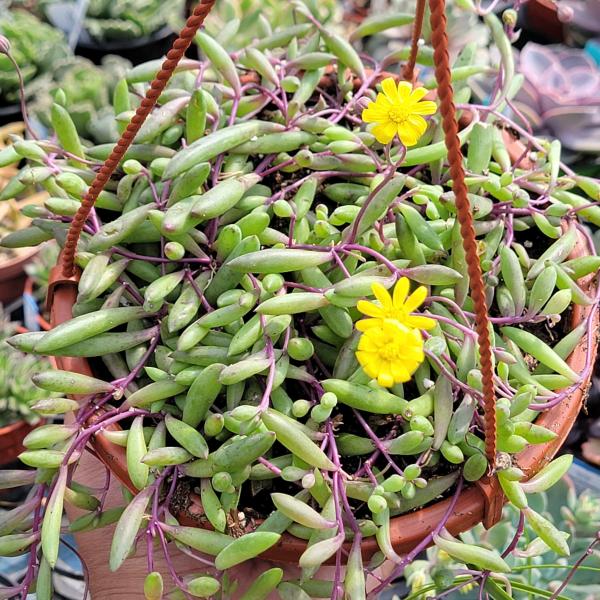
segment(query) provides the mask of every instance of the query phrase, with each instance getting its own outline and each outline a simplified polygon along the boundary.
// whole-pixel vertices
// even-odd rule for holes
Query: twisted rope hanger
[[[86,221],[98,196],[112,175],[137,134],[143,123],[152,110],[179,62],[190,45],[195,34],[214,5],[216,0],[202,0],[197,5],[169,51],[162,65],[135,114],[94,179],[85,195],[69,229],[62,255],[62,275],[67,278],[73,276],[75,271],[74,258],[79,237]]]
[[[407,81],[412,82],[414,78],[414,72],[418,51],[418,43],[421,36],[423,22],[426,4],[426,0],[417,0],[416,10],[412,33],[411,45],[409,58],[402,71],[402,77]]]
[[[490,324],[482,271],[478,254],[472,215],[465,182],[465,175],[454,102],[448,49],[447,24],[445,9],[445,0],[429,0],[432,35],[431,39],[434,52],[434,67],[446,146],[448,150],[449,169],[452,180],[458,219],[466,257],[471,293],[475,308],[475,325],[479,348],[483,387],[485,450],[490,466],[495,468],[497,447],[496,440],[496,420],[493,358],[489,330]],[[423,12],[418,12],[414,28],[418,35],[413,35],[410,59],[406,69],[410,72],[414,68],[423,18],[425,0],[419,0],[419,5],[423,5]]]

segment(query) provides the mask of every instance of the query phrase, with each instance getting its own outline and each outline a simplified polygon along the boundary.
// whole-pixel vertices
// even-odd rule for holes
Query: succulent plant
[[[103,58],[101,66],[96,66],[92,62],[80,57],[68,59],[57,63],[53,72],[35,80],[27,91],[34,97],[29,106],[30,112],[46,127],[51,128],[50,113],[55,94],[61,89],[69,106],[69,111],[77,130],[82,137],[97,143],[115,142],[119,134],[112,105],[112,97],[116,85],[131,65],[127,60],[117,56],[110,55]]]
[[[219,574],[172,579],[181,594],[230,596],[236,566],[273,547],[285,531],[308,542],[299,562],[304,577],[281,583],[282,569],[268,569],[252,585],[267,593],[277,587],[284,597],[365,598],[365,579],[386,557],[399,565],[378,587],[383,588],[412,558],[398,556],[389,537],[391,519],[444,496],[458,499],[464,483],[479,480],[488,469],[483,438],[482,382],[465,257],[439,117],[424,88],[381,75],[384,64],[369,69],[347,41],[319,23],[304,3],[293,3],[295,24],[255,38],[246,48],[229,51],[204,31],[195,36],[204,60],[185,59],[83,226],[75,260],[82,271],[72,318],[51,330],[13,336],[11,345],[35,354],[90,358],[96,377],[50,369],[34,377],[38,386],[64,395],[43,404],[44,414],[64,414],[74,407],[68,395],[84,396],[73,424],[40,431],[20,458],[27,465],[45,470],[50,488],[42,521],[18,538],[0,538],[0,548],[41,545],[43,557],[33,551],[24,583],[10,592],[23,593],[37,575],[55,566],[60,538],[63,501],[72,502],[79,453],[94,435],[125,447],[131,497],[124,508],[105,505],[106,494],[83,491],[88,513],[70,525],[73,531],[117,523],[108,564],[118,570],[146,530],[158,535],[168,556],[167,538],[209,555]],[[488,108],[469,104],[468,82],[454,71],[457,104],[475,116],[459,135],[466,149],[467,180],[493,333],[499,450],[504,461],[497,472],[504,492],[546,544],[562,555],[568,551],[562,535],[527,498],[562,477],[570,459],[559,458],[528,482],[509,458],[532,444],[548,442],[557,434],[533,422],[540,412],[557,405],[583,384],[592,356],[578,373],[565,362],[592,323],[593,309],[574,330],[566,316],[575,304],[597,308],[598,298],[582,278],[598,271],[599,257],[569,258],[588,221],[600,223],[597,181],[560,174],[560,148],[522,133],[539,151],[530,164],[512,165],[501,126],[513,126],[497,109],[510,94],[513,55],[498,18],[489,14],[485,21],[501,48],[504,78]],[[0,153],[0,165],[26,160],[18,180],[36,180],[52,195],[27,231],[5,236],[3,246],[29,246],[53,238],[64,247],[66,233],[96,170],[113,146],[84,146],[77,136],[67,106],[57,102],[50,115],[57,140],[23,141]],[[444,529],[445,517],[422,543],[430,541],[503,587],[508,566],[500,551],[453,539]],[[115,114],[130,114],[159,68],[154,62],[134,67],[115,92]],[[190,488],[201,498],[205,528],[183,526],[180,499],[188,509]],[[372,563],[362,566],[361,539],[375,537],[381,551]],[[334,556],[338,560],[331,582],[313,578],[318,566]],[[149,596],[158,597],[164,581],[152,571],[146,581]],[[343,542],[349,542],[348,568],[342,585]]]
[[[12,55],[21,68],[21,72],[26,84],[43,74],[52,71],[56,62],[68,56],[70,52],[62,33],[26,12],[18,10],[9,10],[4,2],[0,2],[0,35],[4,35],[10,42]],[[19,81],[12,63],[5,54],[0,54],[0,105],[5,104],[17,103],[19,98]]]
[[[149,36],[170,23],[173,19],[177,20],[181,18],[183,7],[183,0],[116,0],[90,0],[87,6],[86,16],[84,22],[84,26],[92,38],[98,41],[130,40]],[[57,0],[44,0],[41,4],[44,10],[48,11]]]
[[[7,344],[6,339],[15,333],[16,324],[10,322],[4,315],[0,313],[0,427],[22,420],[30,422],[38,421],[40,416],[31,409],[38,401],[49,395],[34,384],[31,378],[36,374],[49,368],[49,364],[46,359],[32,355],[26,355]]]
[[[595,153],[600,149],[599,137],[600,133],[600,69],[583,50],[558,45],[552,46],[544,46],[530,42],[520,51],[519,62],[520,71],[524,76],[524,83],[514,100],[515,106],[531,125],[535,133],[556,138],[568,149],[578,152]]]
[[[516,549],[508,559],[514,571],[509,577],[513,587],[510,597],[516,600],[525,600],[540,591],[552,593],[558,591],[576,562],[584,556],[583,568],[576,569],[565,588],[560,590],[561,597],[571,600],[591,600],[600,597],[600,584],[597,577],[597,570],[600,566],[600,550],[596,547],[597,535],[600,530],[600,497],[596,491],[588,490],[577,493],[571,481],[566,477],[548,492],[531,496],[529,501],[562,531],[569,533],[567,541],[570,551],[570,557],[557,559],[549,549],[540,545],[535,532],[526,525]],[[406,569],[405,576],[411,589],[410,600],[419,600],[436,597],[454,586],[460,586],[460,597],[466,600],[477,600],[479,592],[462,572],[466,569],[466,565],[458,563],[436,546],[427,550],[427,559],[415,561]],[[519,527],[520,513],[510,505],[505,508],[502,520],[487,531],[480,525],[460,536],[466,542],[488,548],[506,547],[514,538]]]
[[[0,168],[0,198],[8,188],[7,195],[0,204],[0,235],[6,235],[24,229],[30,224],[30,220],[20,212],[23,204],[23,196],[19,193],[28,190],[26,186],[17,185],[20,189],[18,193],[14,194],[10,190],[14,185],[19,174],[18,169],[13,166],[8,165]],[[10,137],[17,134],[22,134],[24,130],[23,124],[15,123],[0,128],[0,151],[5,150],[10,143]],[[12,249],[0,248],[0,260],[13,258],[19,252]],[[27,200],[41,204],[44,194],[31,194]],[[18,194],[18,198],[11,197]]]
[[[559,9],[569,9],[573,12],[568,16],[570,17],[568,23],[569,29],[577,28],[584,32],[586,37],[598,37],[600,34],[600,5],[594,0],[561,0],[559,4]]]

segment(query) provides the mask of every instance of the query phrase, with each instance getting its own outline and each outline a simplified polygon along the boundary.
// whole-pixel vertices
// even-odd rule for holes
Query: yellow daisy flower
[[[424,359],[423,339],[419,330],[407,327],[395,320],[387,319],[378,322],[376,326],[366,330],[359,340],[356,356],[365,373],[370,377],[377,380],[380,386],[391,387],[396,383],[407,382]]]
[[[427,296],[427,289],[423,286],[418,287],[409,297],[410,280],[402,276],[395,286],[392,297],[382,284],[376,283],[372,284],[372,290],[380,305],[363,300],[357,302],[357,307],[360,312],[371,318],[363,319],[356,323],[356,328],[360,331],[366,331],[370,328],[378,325],[379,320],[386,319],[395,319],[406,327],[427,330],[434,328],[436,323],[434,319],[424,316],[411,314],[423,303]]]
[[[414,89],[410,83],[402,81],[396,85],[394,79],[390,77],[381,82],[383,93],[379,93],[375,102],[370,102],[362,114],[363,121],[367,123],[378,123],[371,131],[378,141],[383,144],[387,144],[393,140],[396,134],[405,146],[412,146],[416,144],[427,128],[427,123],[423,116],[435,114],[437,107],[435,102],[422,100],[428,90],[422,87]]]

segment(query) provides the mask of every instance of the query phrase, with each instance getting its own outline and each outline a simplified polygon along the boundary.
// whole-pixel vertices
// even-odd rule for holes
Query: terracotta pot
[[[11,463],[15,461],[20,453],[24,451],[22,443],[27,434],[38,426],[30,424],[25,421],[18,421],[0,429],[0,467]]]
[[[20,297],[23,293],[27,276],[25,269],[25,265],[30,262],[37,253],[37,248],[26,248],[18,251],[16,256],[8,260],[0,262],[0,303],[6,305]]]
[[[556,433],[557,437],[549,443],[531,446],[516,456],[516,463],[530,478],[551,460],[558,451],[573,425],[587,391],[592,372],[589,368],[589,372],[580,386],[560,404],[541,414],[536,423],[545,427]],[[495,477],[468,487],[463,491],[447,524],[448,529],[453,535],[465,531],[481,521],[488,528],[499,520],[505,500]],[[411,513],[393,518],[391,525],[391,537],[394,548],[399,554],[409,552],[431,531],[435,528],[448,508],[450,501],[448,497]],[[51,281],[49,296],[51,324],[55,326],[70,319],[72,307],[76,299],[77,276],[65,279],[60,276],[60,269],[56,266]],[[97,435],[91,443],[100,458],[126,487],[135,490],[128,478],[124,448],[108,442],[103,436]],[[278,544],[263,554],[263,558],[282,563],[296,563],[306,546],[306,542],[289,534],[284,534]],[[581,373],[584,369],[588,347],[592,350],[592,365],[596,355],[599,320],[597,311],[592,317],[593,340],[586,336],[573,352],[567,361],[573,370]],[[79,358],[56,357],[57,368],[93,375],[92,367],[87,360]],[[204,527],[208,525],[198,522],[203,513],[198,498],[192,495],[188,509],[178,516],[182,523]],[[591,313],[592,308],[574,305],[571,323],[573,328]],[[379,549],[376,540],[371,537],[363,540],[361,548],[365,559],[369,559]],[[584,238],[580,237],[571,257],[575,258],[592,252]],[[589,276],[578,281],[584,290],[590,291],[595,289],[594,276]]]

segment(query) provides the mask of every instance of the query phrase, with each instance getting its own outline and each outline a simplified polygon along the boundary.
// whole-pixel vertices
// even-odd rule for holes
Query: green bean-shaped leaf
[[[359,56],[350,43],[338,35],[325,29],[321,28],[320,33],[324,40],[330,52],[337,56],[340,62],[350,68],[361,80],[365,80],[365,75],[363,63]]]
[[[105,393],[112,392],[114,388],[110,383],[88,376],[61,370],[55,370],[51,371],[44,371],[37,373],[32,376],[32,381],[39,387],[48,391],[64,393],[65,394],[84,394]]]
[[[466,544],[457,540],[445,538],[440,535],[435,535],[433,539],[435,545],[446,552],[452,557],[461,562],[474,565],[481,569],[502,573],[508,573],[511,569],[496,550],[492,550],[474,545]]]
[[[573,225],[568,231],[547,248],[543,253],[534,263],[531,267],[527,275],[528,280],[538,277],[546,267],[546,262],[549,261],[552,263],[561,263],[570,253],[573,249],[577,240],[577,231]]]
[[[220,73],[233,89],[236,94],[240,95],[241,85],[240,80],[235,65],[226,51],[217,41],[203,31],[196,32],[195,40],[198,45],[211,62],[215,69]]]
[[[60,530],[62,517],[64,497],[68,472],[67,466],[63,466],[60,471],[53,490],[45,509],[44,514],[41,531],[41,539],[42,549],[44,556],[51,568],[54,568],[58,559],[58,554],[60,543]]]
[[[330,252],[322,252],[298,249],[269,249],[256,252],[248,253],[233,259],[228,265],[234,270],[245,273],[280,273],[301,270],[306,268],[313,267],[323,264],[332,260],[332,256]]]
[[[311,465],[318,468],[328,470],[335,470],[335,466],[319,447],[304,433],[293,424],[288,421],[292,421],[284,415],[273,409],[268,409],[262,415],[262,419],[267,428],[275,433],[277,437],[277,441],[287,448],[291,452],[299,458]]]
[[[218,553],[215,559],[215,567],[220,570],[227,569],[246,561],[255,558],[278,542],[281,536],[278,534],[270,532],[252,532],[234,541]]]
[[[258,577],[246,590],[240,600],[266,600],[270,593],[275,590],[281,581],[283,574],[283,569],[276,567],[274,567],[262,573]]]
[[[387,13],[383,15],[374,15],[364,20],[356,29],[350,37],[351,41],[364,37],[373,35],[391,28],[398,27],[411,24],[414,20],[414,15],[406,13]]]
[[[514,251],[509,246],[502,246],[500,250],[501,270],[505,284],[509,291],[515,306],[515,314],[518,315],[522,314],[526,303],[526,295],[527,291],[521,266],[518,258]]]
[[[114,328],[127,322],[143,318],[150,314],[141,307],[120,307],[116,308],[103,309],[71,319],[59,325],[46,333],[35,345],[34,351],[38,353],[50,354],[54,351],[69,345],[77,343]]]
[[[506,337],[511,340],[523,351],[529,354],[541,363],[558,373],[562,375],[574,383],[580,380],[580,376],[572,370],[562,358],[551,348],[536,336],[529,332],[513,327],[503,327],[501,330]]]
[[[195,429],[184,422],[177,419],[171,415],[167,414],[165,418],[166,427],[171,435],[180,445],[194,456],[205,459],[208,455],[208,447],[202,435]]]
[[[562,556],[570,556],[570,551],[569,546],[566,540],[562,534],[549,520],[530,508],[525,508],[523,511],[528,524],[534,531],[553,551]]]
[[[303,501],[290,495],[281,493],[272,493],[271,498],[277,509],[297,523],[313,529],[317,529],[332,528],[336,526],[336,523],[328,520]]]
[[[134,486],[138,489],[143,489],[146,485],[149,473],[149,467],[142,460],[147,452],[147,445],[144,437],[143,424],[143,416],[140,415],[134,418],[128,434],[127,441],[126,457],[128,474]]]
[[[527,481],[521,484],[523,489],[527,493],[537,493],[544,492],[558,482],[569,469],[573,461],[573,455],[562,455],[551,462],[544,467],[535,475]]]
[[[147,505],[152,495],[155,491],[153,487],[147,487],[137,494],[125,509],[119,519],[113,535],[109,558],[109,566],[112,572],[119,569],[133,548],[135,540],[143,520]]]

